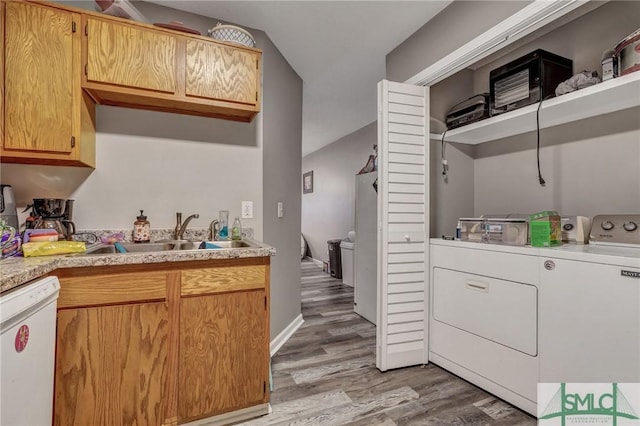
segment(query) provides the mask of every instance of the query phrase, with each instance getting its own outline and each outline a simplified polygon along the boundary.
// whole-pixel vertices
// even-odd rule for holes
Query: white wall
[[[302,81],[273,44],[268,39],[263,46],[263,101],[262,114],[264,119],[263,128],[263,159],[264,241],[276,248],[278,254],[271,259],[271,321],[270,326],[272,339],[295,319],[301,312],[301,280],[300,259],[301,199],[299,181],[301,166],[302,110]],[[285,215],[281,218],[277,217],[277,202],[283,202]]]
[[[140,209],[144,209],[153,228],[171,228],[175,226],[175,213],[180,210],[184,216],[193,213],[200,213],[200,219],[192,221],[190,226],[205,228],[221,209],[230,210],[230,216],[240,215],[241,200],[253,200],[255,220],[243,220],[243,225],[254,227],[257,239],[262,237],[262,150],[255,141],[256,126],[244,124],[245,128],[253,130],[244,136],[251,138],[245,146],[216,142],[215,126],[210,119],[173,114],[100,106],[97,113],[96,168],[86,179],[78,184],[73,177],[80,171],[76,168],[67,168],[15,165],[3,165],[1,181],[13,184],[22,200],[27,193],[32,198],[53,196],[48,190],[49,182],[56,181],[61,187],[56,196],[75,199],[74,220],[78,229],[130,229]],[[23,181],[41,182],[37,189],[23,187]]]
[[[547,186],[541,187],[538,183],[535,152],[535,134],[507,138],[478,146],[475,164],[475,215],[497,213],[524,213],[529,214],[545,210],[557,210],[563,215],[581,215],[591,217],[598,214],[640,214],[640,129],[640,107],[592,119],[584,120],[541,131],[541,170]]]
[[[328,261],[327,240],[345,238],[348,232],[355,229],[355,176],[366,163],[370,154],[373,154],[373,145],[377,144],[377,123],[374,122],[327,146],[302,158],[302,173],[313,171],[314,184],[313,193],[302,194],[302,232],[310,248],[312,257],[319,260]],[[300,175],[299,180],[299,191],[302,191]]]

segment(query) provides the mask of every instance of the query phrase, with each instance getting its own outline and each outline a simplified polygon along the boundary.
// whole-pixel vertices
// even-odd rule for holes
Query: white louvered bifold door
[[[429,203],[429,152],[428,148],[429,118],[428,88],[383,80],[378,85],[378,266],[377,348],[376,365],[382,372],[390,369],[427,363],[428,359],[427,334],[428,330],[427,307]]]

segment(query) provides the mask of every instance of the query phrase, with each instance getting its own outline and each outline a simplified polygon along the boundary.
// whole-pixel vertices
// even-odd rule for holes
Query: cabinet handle
[[[75,136],[71,136],[70,143],[72,148],[74,148],[76,144],[76,141]]]
[[[489,285],[486,283],[481,282],[472,280],[468,280],[466,283],[466,287],[469,289],[479,291],[488,292],[489,290]]]
[[[72,33],[75,33],[76,31],[76,23],[74,20],[72,23]]]

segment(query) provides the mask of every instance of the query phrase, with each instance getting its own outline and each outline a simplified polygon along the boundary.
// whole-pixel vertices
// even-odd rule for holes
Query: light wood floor
[[[311,262],[302,262],[302,311],[305,323],[272,359],[274,390],[271,395],[272,414],[244,423],[248,425],[452,425],[536,425],[536,419],[463,380],[432,364],[395,370],[382,373],[375,367],[375,326],[353,313],[353,289],[332,278]]]

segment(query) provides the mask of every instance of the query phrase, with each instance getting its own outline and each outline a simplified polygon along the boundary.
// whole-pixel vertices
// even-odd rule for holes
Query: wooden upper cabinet
[[[176,62],[177,40],[175,36],[132,25],[89,18],[87,22],[86,35],[87,81],[104,83],[133,88],[143,89],[173,94],[176,90]]]
[[[93,165],[95,156],[94,104],[90,99],[83,97],[80,82],[80,40],[79,33],[80,15],[65,11],[25,2],[5,2],[4,35],[5,79],[4,108],[5,118],[2,151],[2,161],[43,163],[50,164],[58,162],[71,165]]]
[[[243,50],[224,45],[204,42],[196,40],[187,40],[186,47],[186,95],[204,98],[242,103],[254,105],[258,102],[259,56],[256,52]]]
[[[97,103],[110,105],[220,118],[248,122],[260,111],[260,68],[261,52],[255,49],[218,42],[212,39],[177,32],[140,23],[102,16],[86,15],[84,21],[83,57],[86,62],[82,85]]]

